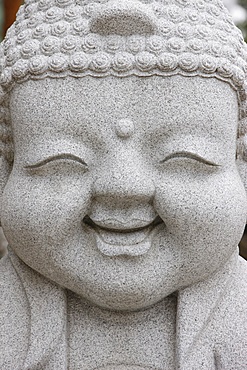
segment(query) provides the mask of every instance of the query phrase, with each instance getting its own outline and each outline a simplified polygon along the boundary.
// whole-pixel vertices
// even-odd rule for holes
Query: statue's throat
[[[68,313],[69,369],[94,370],[169,370],[175,369],[175,352],[176,296],[170,296],[148,309],[136,312],[114,312],[102,309],[91,305],[76,295],[70,292],[68,295]]]

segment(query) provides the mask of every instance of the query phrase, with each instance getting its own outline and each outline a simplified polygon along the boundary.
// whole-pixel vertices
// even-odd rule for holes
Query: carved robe
[[[247,263],[235,253],[229,261],[215,274],[206,281],[198,283],[178,292],[177,325],[177,361],[176,370],[243,370],[247,368]],[[66,329],[67,315],[66,311],[67,303],[66,291],[35,272],[23,263],[12,251],[0,261],[0,346],[1,350],[0,361],[0,369],[9,370],[68,370],[67,341]]]

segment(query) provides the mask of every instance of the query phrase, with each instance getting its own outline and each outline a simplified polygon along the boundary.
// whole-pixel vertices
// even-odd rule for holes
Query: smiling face
[[[191,78],[175,76],[167,78],[154,77],[146,78],[117,78],[49,79],[27,82],[15,87],[10,104],[15,143],[15,160],[13,169],[4,191],[2,223],[9,243],[24,262],[50,279],[103,307],[123,310],[144,308],[158,301],[173,292],[209,276],[227,260],[238,244],[245,224],[246,206],[245,192],[237,170],[235,160],[238,107],[236,94],[229,85],[214,79]]]

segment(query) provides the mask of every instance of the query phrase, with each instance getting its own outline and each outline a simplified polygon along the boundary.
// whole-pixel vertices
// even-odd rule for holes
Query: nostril
[[[89,226],[93,227],[94,225],[94,223],[88,215],[86,215],[83,219],[83,223],[84,223]]]

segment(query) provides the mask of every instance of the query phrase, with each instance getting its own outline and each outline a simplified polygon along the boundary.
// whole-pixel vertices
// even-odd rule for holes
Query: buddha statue
[[[247,127],[246,94],[247,52],[243,37],[220,0],[26,0],[1,45],[0,104],[1,201],[0,206],[1,224],[9,244],[8,253],[0,262],[0,349],[0,369],[9,370],[247,370],[247,264],[238,254],[238,247],[246,222],[247,200],[245,191],[246,177],[246,141]]]

